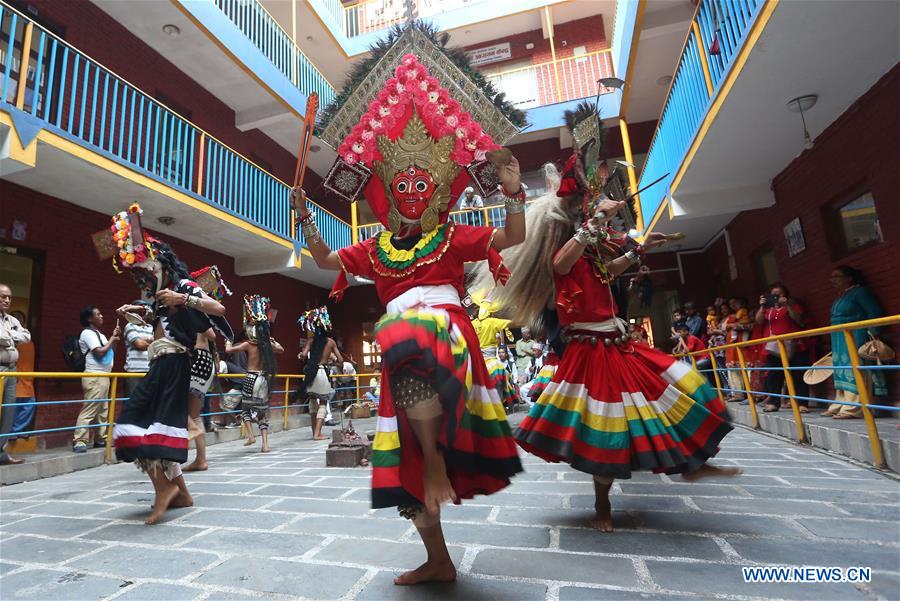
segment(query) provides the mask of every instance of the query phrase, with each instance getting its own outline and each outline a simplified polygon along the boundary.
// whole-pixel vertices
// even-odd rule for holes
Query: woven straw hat
[[[813,385],[821,383],[825,381],[833,375],[833,369],[810,369],[804,372],[803,379],[806,384]],[[814,363],[813,367],[833,366],[832,355],[833,354],[829,353]]]

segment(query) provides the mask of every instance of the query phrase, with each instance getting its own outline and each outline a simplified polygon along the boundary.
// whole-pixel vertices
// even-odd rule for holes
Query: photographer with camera
[[[756,314],[756,322],[763,327],[763,338],[800,331],[804,329],[805,311],[802,305],[791,298],[787,287],[780,283],[771,288],[770,293],[760,296],[760,306]],[[763,351],[763,361],[766,368],[765,391],[768,396],[764,412],[776,412],[780,409],[782,389],[785,382],[785,377],[777,342],[772,341],[765,344]],[[804,340],[800,339],[784,340],[790,367],[809,365],[809,353]],[[797,396],[808,397],[808,387],[803,381],[801,371],[791,371],[790,373]],[[809,412],[807,400],[797,399],[800,412],[805,413]]]

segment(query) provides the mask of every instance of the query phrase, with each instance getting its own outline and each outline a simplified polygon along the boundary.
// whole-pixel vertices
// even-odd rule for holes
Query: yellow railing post
[[[696,370],[697,370],[697,362],[695,357],[692,353],[691,355],[689,355],[692,365],[693,369]]]
[[[759,418],[757,412],[756,403],[753,394],[749,375],[747,374],[745,361],[741,347],[736,347],[742,378],[745,388],[745,392],[751,411],[751,424],[754,429],[759,429]]]
[[[790,403],[794,417],[798,442],[803,443],[806,441],[804,426],[800,412],[798,403],[795,397],[796,392],[790,367],[786,346],[781,338],[776,341],[778,347]],[[779,404],[781,399],[778,399]]]
[[[358,374],[355,375],[356,385],[356,401],[354,402],[358,402],[361,401],[361,396],[360,375]]]
[[[711,352],[709,353],[710,361],[713,373],[713,380],[714,380],[719,397],[724,403],[724,398],[722,394],[722,388],[720,378],[718,373],[717,362],[714,354],[715,353]]]
[[[707,90],[710,97],[713,95],[713,88],[710,70],[706,54],[706,47],[695,17],[691,24],[692,29],[696,38],[698,46],[698,52],[700,56],[701,67],[703,72]]]
[[[491,225],[489,221],[489,210],[486,208],[482,208],[481,211],[483,219],[482,224],[486,226],[490,226]]]
[[[3,404],[2,401],[4,397],[4,388],[6,380],[6,376],[4,376],[0,372],[0,419],[2,419]],[[0,449],[6,441],[4,440],[0,440]],[[11,407],[8,411],[9,410],[13,410]]]
[[[108,413],[107,422],[108,424],[106,433],[105,460],[107,464],[111,464],[112,456],[113,430],[115,421],[116,398],[118,387],[118,376],[113,376],[110,388],[110,399],[108,403]]]
[[[870,445],[873,453],[873,464],[879,468],[884,468],[885,464],[880,437],[871,410],[867,407],[870,403],[868,382],[866,377],[859,368],[860,362],[855,340],[848,329],[844,329],[843,334],[850,358],[852,368],[858,391],[858,395],[869,436]]]
[[[24,34],[19,72],[19,78],[15,101],[15,105],[19,110],[23,109],[24,105],[25,92],[27,84],[27,76],[31,54],[31,45],[33,30],[33,22],[28,21],[25,27]],[[36,88],[39,80],[40,73],[36,73],[35,78]],[[37,90],[35,92],[32,102],[37,102]],[[15,32],[10,32],[13,37]]]
[[[630,138],[626,120],[620,117],[619,121],[621,137],[622,139],[625,159],[629,164],[627,171],[631,195],[638,191],[638,184],[634,166],[634,160],[630,143]],[[639,197],[635,195],[634,204],[637,216],[637,222],[636,226],[639,231],[644,231],[643,217]]]
[[[283,429],[287,431],[288,425],[288,412],[290,388],[290,376],[285,376],[285,388],[283,406]]]
[[[355,244],[359,242],[359,234],[358,213],[358,206],[356,200],[350,204],[351,218],[351,243]]]

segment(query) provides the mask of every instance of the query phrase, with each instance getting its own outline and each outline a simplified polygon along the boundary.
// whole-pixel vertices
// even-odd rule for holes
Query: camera
[[[771,308],[775,306],[778,302],[778,296],[773,294],[769,294],[764,296],[764,308]]]

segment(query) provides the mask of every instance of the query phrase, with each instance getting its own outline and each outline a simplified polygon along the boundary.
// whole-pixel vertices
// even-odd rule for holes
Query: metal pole
[[[112,433],[114,426],[117,388],[118,386],[118,376],[113,376],[110,389],[110,399],[108,403],[108,416],[107,421],[108,423],[106,435],[105,462],[109,465],[112,461],[112,447],[113,437]]]
[[[799,406],[795,397],[796,393],[791,373],[789,369],[790,365],[785,344],[782,339],[776,340],[779,351],[789,398],[795,422],[798,442],[802,443],[806,442],[805,431],[801,415],[799,410]]]
[[[751,412],[751,424],[754,429],[759,429],[760,427],[756,404],[753,394],[751,384],[748,373],[747,374],[745,361],[741,347],[736,347],[741,372],[742,380],[744,384],[747,398]]]
[[[847,347],[858,391],[859,399],[866,424],[873,456],[873,464],[879,468],[886,468],[880,437],[872,414],[868,406],[870,402],[868,384],[865,376],[859,368],[860,361],[855,341],[850,331],[845,329],[843,333]]]
[[[290,388],[290,376],[285,376],[285,389],[283,407],[283,429],[287,431],[288,425],[288,408]]]

